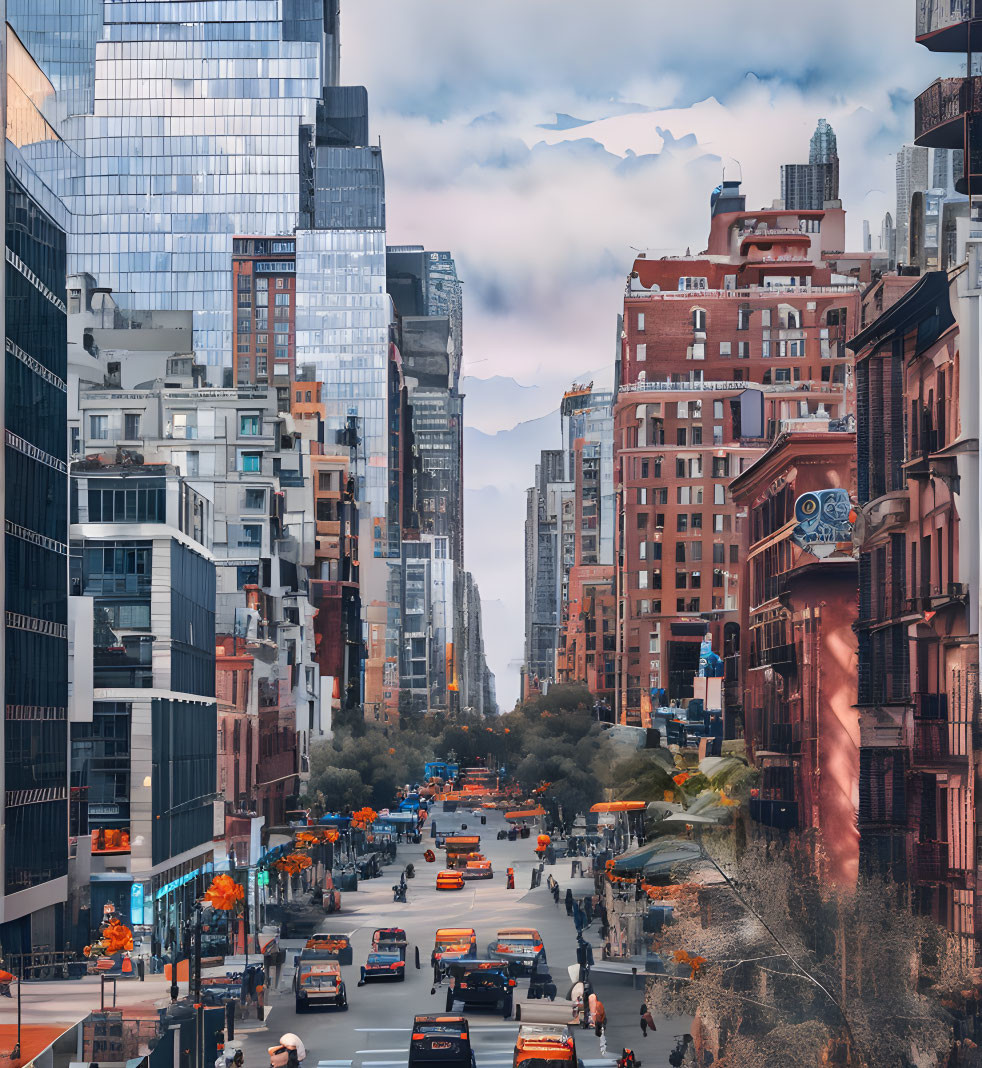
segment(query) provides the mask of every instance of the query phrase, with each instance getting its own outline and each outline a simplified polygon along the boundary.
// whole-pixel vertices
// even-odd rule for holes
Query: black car
[[[361,968],[361,979],[363,983],[370,979],[385,979],[400,982],[405,981],[405,958],[396,950],[388,951],[383,950],[370,952],[365,965]]]
[[[475,1056],[470,1044],[468,1022],[465,1016],[445,1015],[419,1015],[414,1018],[407,1068],[475,1068]]]
[[[470,1007],[485,1008],[501,1011],[506,1020],[512,1015],[514,991],[516,980],[510,976],[508,963],[502,961],[469,959],[465,958],[450,962],[447,969],[450,985],[447,992],[447,1011],[452,1013],[455,1003],[460,1002],[466,1011]]]

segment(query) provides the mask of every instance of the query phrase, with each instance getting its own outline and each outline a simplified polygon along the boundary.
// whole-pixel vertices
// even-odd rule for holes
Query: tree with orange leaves
[[[227,874],[217,874],[204,894],[204,899],[209,906],[221,911],[233,911],[244,898],[245,894],[244,887]]]
[[[89,957],[109,956],[126,951],[132,951],[134,947],[132,930],[121,923],[114,915],[107,922],[103,924],[99,939],[91,945],[84,948],[83,955]]]
[[[291,876],[297,875],[312,866],[311,858],[303,853],[294,852],[278,858],[273,865],[280,871]]]
[[[377,812],[370,807],[366,806],[353,813],[351,821],[352,828],[363,830],[377,818]]]

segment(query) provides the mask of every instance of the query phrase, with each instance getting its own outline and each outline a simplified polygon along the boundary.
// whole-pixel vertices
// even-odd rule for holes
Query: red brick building
[[[642,688],[663,690],[670,700],[692,697],[692,678],[698,672],[699,646],[706,632],[728,665],[725,692],[728,733],[738,729],[740,706],[737,663],[740,651],[739,568],[745,511],[732,502],[728,483],[762,455],[783,429],[836,427],[853,410],[851,358],[844,342],[858,322],[860,281],[869,280],[869,257],[843,255],[844,215],[840,208],[822,211],[746,210],[737,183],[714,195],[709,250],[696,257],[635,260],[625,293],[618,393],[614,419],[615,469],[620,517],[617,592],[624,601],[623,625],[618,636],[618,712],[637,722]]]
[[[747,512],[740,562],[742,653],[740,679],[748,754],[763,772],[759,797],[751,801],[751,813],[760,823],[785,829],[817,829],[822,833],[824,872],[839,883],[854,884],[858,873],[859,839],[856,823],[859,787],[859,728],[855,702],[857,564],[850,547],[821,558],[794,543],[795,502],[804,494],[839,488],[855,498],[855,434],[783,432],[771,448],[729,485],[734,503]]]
[[[979,554],[978,519],[978,278],[979,250],[974,248],[967,264],[951,272],[929,272],[850,342],[857,355],[858,499],[862,509],[863,536],[859,569],[858,685],[861,737],[859,831],[863,866],[911,883],[918,907],[965,938],[966,955],[976,959],[979,919],[976,799],[978,788],[979,685],[978,622]]]
[[[295,239],[291,237],[256,237],[234,237],[232,264],[235,307],[233,317],[233,363],[235,384],[258,383],[275,385],[281,393],[281,410],[289,410],[288,388],[296,373],[295,326],[296,316],[295,261]]]

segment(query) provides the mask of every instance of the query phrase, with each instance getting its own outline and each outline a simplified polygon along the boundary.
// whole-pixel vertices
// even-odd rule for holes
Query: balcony
[[[948,842],[915,842],[915,871],[917,881],[926,882],[940,882],[947,879],[949,870],[948,857]]]
[[[762,649],[754,647],[750,650],[748,666],[752,669],[767,667],[771,667],[779,671],[792,671],[796,665],[796,652],[794,644],[786,644]]]
[[[951,756],[949,741],[949,725],[946,720],[915,720],[914,727],[913,762],[914,766],[929,766],[947,763]]]
[[[940,52],[966,52],[971,37],[972,51],[977,50],[982,27],[972,25],[973,20],[982,19],[982,0],[921,0],[917,6],[915,29],[916,40],[931,51]]]
[[[969,591],[968,585],[964,583],[950,583],[946,584],[923,584],[916,587],[912,590],[912,595],[906,599],[907,610],[912,612],[925,611],[938,611],[951,605],[963,603],[967,600]]]
[[[964,148],[964,120],[969,114],[982,110],[982,76],[975,77],[938,79],[915,99],[915,143],[920,146],[942,148]]]
[[[915,718],[927,720],[948,720],[948,695],[944,693],[914,693],[913,698],[913,713]]]

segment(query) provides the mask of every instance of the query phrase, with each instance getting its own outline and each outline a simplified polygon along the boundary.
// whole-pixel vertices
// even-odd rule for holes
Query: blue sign
[[[144,884],[136,882],[131,885],[130,916],[130,922],[132,926],[143,925],[144,921],[144,905],[145,899]]]
[[[841,546],[848,551],[851,547],[856,513],[851,504],[847,490],[841,488],[830,488],[802,494],[795,502],[795,518],[797,522],[791,533],[791,539],[798,547],[820,558],[828,557]]]

